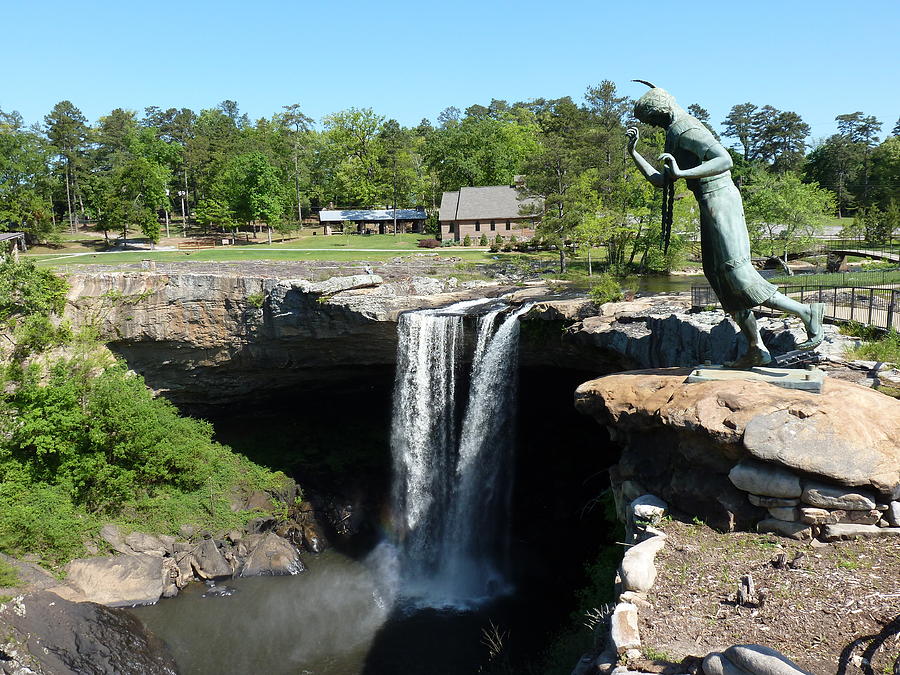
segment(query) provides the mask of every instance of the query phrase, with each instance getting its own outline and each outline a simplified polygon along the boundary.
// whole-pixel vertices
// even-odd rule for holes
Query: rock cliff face
[[[296,387],[313,388],[331,383],[357,381],[368,371],[392,372],[397,348],[396,321],[402,312],[475,298],[501,296],[511,305],[534,304],[523,320],[519,360],[524,367],[547,366],[604,374],[629,369],[717,362],[734,358],[743,338],[722,312],[690,313],[688,300],[682,296],[658,296],[598,306],[583,297],[554,293],[544,284],[521,289],[482,282],[464,284],[421,277],[386,282],[376,274],[338,277],[319,282],[218,272],[131,272],[71,274],[68,314],[77,325],[95,325],[114,350],[153,387],[178,403],[218,405],[243,401],[259,393]],[[804,337],[798,322],[762,319],[763,334],[774,354],[788,351]],[[831,325],[823,350],[835,349],[836,331]]]
[[[687,368],[622,373],[592,380],[579,387],[575,396],[576,407],[605,426],[622,448],[621,460],[611,472],[614,489],[625,502],[644,492],[656,493],[683,512],[701,517],[722,530],[747,529],[756,526],[802,539],[821,534],[826,538],[837,538],[842,529],[827,529],[838,524],[872,527],[871,535],[900,534],[889,515],[900,497],[900,401],[861,386],[828,378],[822,395],[779,388],[763,382],[737,380],[686,384]]]
[[[392,365],[396,357],[396,319],[402,311],[445,304],[472,297],[478,289],[453,289],[445,283],[423,278],[385,284],[377,275],[356,275],[319,282],[221,274],[129,272],[70,275],[68,316],[79,326],[94,325],[117,353],[153,387],[178,402],[213,405],[243,400],[256,392],[357,376],[368,367]],[[481,293],[499,293],[499,287],[492,286]]]

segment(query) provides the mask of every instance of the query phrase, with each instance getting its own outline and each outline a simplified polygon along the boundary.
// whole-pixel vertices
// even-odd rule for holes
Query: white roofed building
[[[358,233],[377,233],[381,234],[394,233],[394,224],[396,216],[397,232],[403,233],[407,232],[422,233],[427,215],[424,209],[367,209],[323,209],[318,214],[320,223],[325,229],[325,234],[331,234],[334,227],[339,227],[343,231],[346,224],[351,224],[351,231]]]

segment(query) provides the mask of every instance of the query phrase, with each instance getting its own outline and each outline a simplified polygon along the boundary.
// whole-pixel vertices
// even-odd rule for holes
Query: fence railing
[[[878,328],[900,330],[900,284],[874,287],[850,286],[823,286],[789,285],[779,285],[780,292],[803,303],[820,302],[825,304],[825,317],[837,321],[854,321]],[[718,308],[719,304],[712,287],[706,286],[694,286],[691,290],[693,308],[698,309]],[[781,312],[760,306],[753,311],[766,315],[777,315]]]

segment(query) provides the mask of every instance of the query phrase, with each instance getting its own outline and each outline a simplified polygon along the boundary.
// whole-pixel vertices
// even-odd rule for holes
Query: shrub
[[[512,234],[509,240],[509,243],[515,246],[518,242],[518,240],[516,236]]]
[[[611,276],[607,274],[602,274],[598,276],[588,292],[590,298],[599,304],[621,300],[622,296],[622,292],[618,282]]]
[[[463,246],[468,247],[472,245],[471,238],[468,234],[464,237],[463,242]]]
[[[489,241],[487,236],[486,234],[482,234],[479,240],[479,246],[480,246],[484,247],[489,245]]]
[[[67,289],[66,282],[45,269],[38,269],[32,261],[28,260],[14,262],[9,258],[0,263],[0,322],[6,322],[14,316],[27,316],[35,314],[43,316],[61,313],[65,305]]]
[[[262,293],[250,293],[246,298],[248,304],[252,307],[258,309],[262,307],[266,296]]]
[[[495,236],[494,242],[499,245],[503,243],[504,239],[499,233]]]
[[[417,244],[419,248],[435,248],[439,247],[443,244],[436,239],[430,238],[426,238],[424,239],[420,239]]]
[[[895,330],[890,330],[879,339],[867,342],[858,348],[848,352],[849,357],[855,359],[879,361],[889,363],[900,364],[900,333]]]

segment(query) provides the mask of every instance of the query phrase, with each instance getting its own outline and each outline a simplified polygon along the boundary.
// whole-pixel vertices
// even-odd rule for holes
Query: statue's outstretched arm
[[[655,169],[641,154],[636,151],[636,144],[639,137],[639,132],[637,128],[631,126],[626,132],[628,140],[627,149],[638,169],[650,183],[657,187],[662,187],[664,183],[664,178],[663,174]]]
[[[664,153],[658,158],[666,164],[666,172],[675,179],[686,178],[684,179],[711,177],[721,174],[731,169],[733,165],[731,157],[725,148],[719,144],[714,144],[706,150],[704,160],[697,166],[690,169],[681,169],[672,155],[668,153]]]

